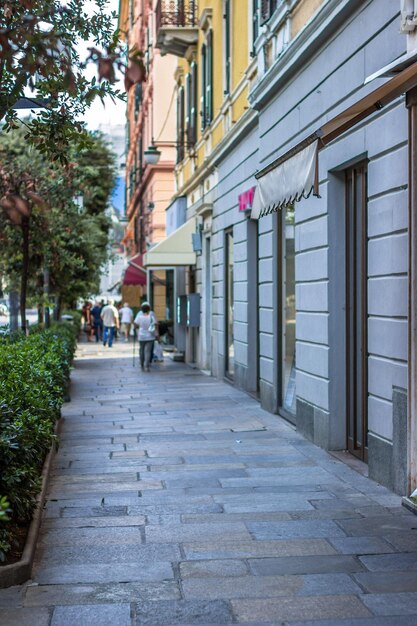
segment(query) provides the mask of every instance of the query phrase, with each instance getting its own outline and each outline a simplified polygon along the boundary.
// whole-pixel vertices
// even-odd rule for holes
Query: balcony
[[[198,23],[197,18],[198,8],[198,4],[197,0],[159,0],[156,9],[156,32],[157,36],[156,47],[160,49],[162,54],[172,54],[180,57],[184,57],[189,47],[196,44],[198,39]]]

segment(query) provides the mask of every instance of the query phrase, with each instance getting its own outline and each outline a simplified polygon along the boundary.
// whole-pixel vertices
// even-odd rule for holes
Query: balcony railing
[[[156,46],[161,49],[162,54],[168,53],[183,57],[190,45],[196,44],[198,37],[198,0],[159,0],[156,9],[156,23],[157,41]]]
[[[159,0],[156,10],[156,29],[158,30],[162,27],[166,26],[171,27],[193,27],[197,26],[197,0]]]

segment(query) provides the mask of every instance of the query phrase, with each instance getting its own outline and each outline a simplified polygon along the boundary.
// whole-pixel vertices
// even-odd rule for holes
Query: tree
[[[102,263],[106,261],[109,224],[105,212],[113,186],[115,175],[115,156],[110,152],[101,136],[97,134],[85,134],[83,151],[78,154],[76,146],[71,146],[69,152],[74,159],[68,165],[52,164],[40,153],[25,141],[25,131],[23,125],[7,134],[0,134],[0,204],[4,210],[0,215],[0,272],[11,288],[20,281],[22,326],[25,326],[25,311],[27,294],[35,296],[40,303],[43,296],[43,272],[46,265],[50,276],[51,289],[59,301],[70,303],[80,297],[85,297],[95,290]],[[80,194],[86,195],[82,211],[74,199]]]
[[[127,52],[119,42],[119,36],[113,25],[117,14],[108,11],[108,0],[92,0],[87,3],[83,0],[10,0],[5,2],[0,10],[0,121],[4,119],[6,130],[14,129],[17,123],[16,102],[24,96],[28,88],[32,91],[34,99],[43,103],[43,109],[26,122],[27,132],[26,137],[42,152],[63,163],[68,162],[68,148],[76,142],[84,139],[83,126],[79,119],[95,98],[123,98],[121,92],[113,87],[116,68],[124,71],[126,88],[145,79],[145,71],[142,52],[136,49]],[[77,46],[82,41],[94,41],[88,59],[81,58]],[[98,78],[87,79],[84,71],[88,61],[96,63],[98,68]]]

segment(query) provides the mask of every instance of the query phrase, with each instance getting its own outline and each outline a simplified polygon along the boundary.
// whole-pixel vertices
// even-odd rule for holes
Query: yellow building
[[[234,378],[234,342],[235,324],[233,303],[219,305],[222,310],[215,311],[216,294],[233,298],[232,246],[233,240],[233,223],[245,219],[245,209],[250,208],[255,182],[254,176],[259,166],[259,157],[256,151],[260,140],[258,130],[258,111],[250,105],[251,93],[276,66],[292,42],[296,40],[324,0],[180,0],[176,1],[158,0],[156,7],[156,45],[162,53],[178,57],[176,72],[177,134],[176,192],[174,199],[185,199],[188,219],[196,222],[197,257],[195,264],[186,268],[186,293],[197,291],[201,296],[201,327],[188,333],[186,358],[217,375],[227,374]],[[248,144],[249,156],[241,167],[245,170],[238,174],[232,155]],[[227,178],[233,191],[224,194],[223,189]],[[230,259],[223,256],[227,249]],[[225,229],[230,231],[226,238]]]

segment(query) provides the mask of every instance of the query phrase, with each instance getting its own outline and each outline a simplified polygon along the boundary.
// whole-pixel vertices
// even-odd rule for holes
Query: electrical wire
[[[175,92],[175,88],[172,93],[171,99],[166,116],[161,129],[156,139],[156,142],[158,142],[168,122],[171,111],[172,106],[173,104],[176,91]]]

